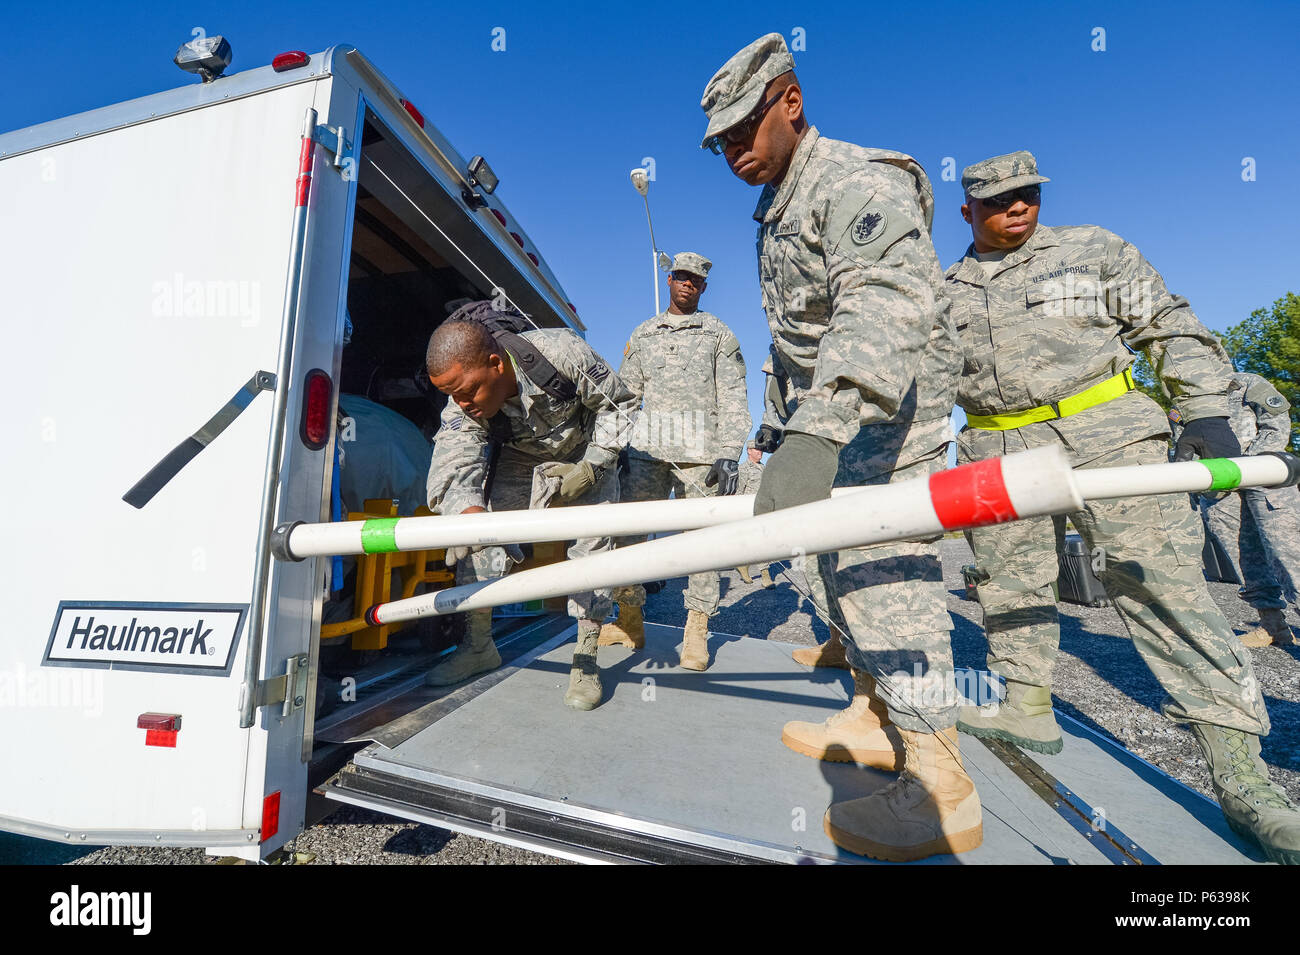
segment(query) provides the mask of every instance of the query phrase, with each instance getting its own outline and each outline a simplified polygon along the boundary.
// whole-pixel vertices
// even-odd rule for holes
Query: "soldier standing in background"
[[[1287,604],[1300,609],[1300,494],[1295,487],[1277,488],[1249,488],[1216,497],[1199,495],[1200,508],[1208,530],[1219,540],[1244,588],[1243,598],[1259,612],[1260,624],[1240,639],[1248,647],[1294,644],[1295,638],[1286,620]],[[1271,383],[1256,374],[1234,373],[1229,394],[1230,423],[1246,455],[1286,450],[1291,434],[1290,405]]]
[[[434,386],[451,397],[443,411],[428,472],[427,501],[434,513],[450,515],[544,506],[537,493],[540,486],[560,504],[580,505],[619,501],[615,464],[633,423],[638,399],[587,343],[569,329],[541,329],[500,337],[485,325],[501,316],[491,301],[469,303],[450,316],[431,336],[426,357],[426,370]],[[577,621],[577,640],[565,705],[587,711],[601,703],[602,691],[596,659],[599,628],[612,606],[607,590],[572,594],[567,609]],[[490,609],[469,611],[466,641],[426,675],[426,683],[437,686],[451,685],[502,664],[493,640]],[[520,555],[514,546],[449,547],[446,564],[455,566],[458,585],[504,576]],[[571,559],[613,549],[611,538],[578,539],[567,551]]]
[[[702,146],[724,156],[733,175],[763,189],[756,212],[761,287],[776,359],[789,381],[791,399],[756,499],[755,514],[827,498],[837,484],[884,484],[930,474],[944,467],[960,353],[944,299],[942,276],[929,235],[934,203],[928,178],[911,156],[823,138],[807,121],[793,60],[780,34],[768,34],[738,52],[709,80],[700,103],[709,119]],[[835,844],[857,853],[898,862],[975,848],[982,841],[981,803],[960,759],[955,723],[957,711],[946,602],[936,537],[825,554],[820,559],[833,621],[851,637],[845,647],[856,681],[851,707],[822,724],[787,723],[782,738],[793,749],[818,758],[859,762],[901,773],[895,782],[868,797],[831,804],[822,825]]]
[[[669,278],[670,304],[667,310],[638,325],[628,341],[619,375],[642,400],[642,411],[628,449],[628,472],[622,481],[622,499],[629,502],[663,500],[671,493],[688,499],[710,496],[706,489],[716,487],[718,496],[736,493],[740,455],[750,426],[744,364],[737,338],[719,318],[698,308],[712,262],[697,253],[683,252],[675,256]],[[679,663],[683,668],[700,671],[708,669],[708,620],[717,612],[721,582],[717,570],[690,575],[684,601],[688,613]],[[619,620],[602,628],[601,645],[622,643],[638,650],[644,643],[642,612],[646,593],[641,585],[615,589]],[[626,546],[646,539],[633,536],[619,541]]]
[[[1147,350],[1153,367],[1187,422],[1175,449],[1178,460],[1239,455],[1240,446],[1228,423],[1227,390],[1232,369],[1220,343],[1132,245],[1098,226],[1039,227],[1041,182],[1033,155],[1023,150],[974,164],[963,171],[963,218],[971,224],[974,242],[946,275],[966,359],[958,400],[969,422],[957,440],[962,464],[1053,444],[1063,447],[1076,469],[1166,463],[1168,424],[1158,405],[1135,387],[1130,370],[1135,351]],[[1091,551],[1100,548],[1102,580],[1143,660],[1170,695],[1162,710],[1172,721],[1189,724],[1207,760],[1221,807],[1234,831],[1257,842],[1275,862],[1300,862],[1300,814],[1272,781],[1258,753],[1270,723],[1250,658],[1208,592],[1195,550],[1184,542],[1199,538],[1198,517],[1181,494],[1094,501],[1069,517]],[[969,530],[967,534],[984,579],[977,587],[989,643],[989,667],[1007,680],[1007,699],[999,705],[963,708],[958,728],[976,736],[1005,739],[1037,752],[1060,752],[1062,739],[1052,713],[1050,686],[1060,636],[1052,584],[1058,573],[1056,552],[1064,532],[1064,517],[1043,517]]]

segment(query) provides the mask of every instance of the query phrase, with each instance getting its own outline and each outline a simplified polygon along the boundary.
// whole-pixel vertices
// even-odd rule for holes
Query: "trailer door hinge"
[[[316,126],[312,139],[333,155],[331,163],[344,177],[355,176],[355,161],[353,157],[353,142],[347,139],[345,127],[335,127],[322,124]]]
[[[304,653],[287,658],[285,666],[285,674],[257,683],[255,707],[259,708],[281,703],[281,718],[286,717],[305,706],[309,674],[308,655]]]

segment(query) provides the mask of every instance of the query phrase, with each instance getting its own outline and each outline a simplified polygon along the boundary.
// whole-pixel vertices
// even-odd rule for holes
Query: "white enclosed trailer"
[[[437,409],[417,381],[427,336],[457,296],[486,297],[499,286],[540,324],[583,329],[556,279],[505,207],[466,172],[470,165],[357,49],[341,46],[0,136],[0,250],[12,362],[0,388],[16,421],[0,486],[23,546],[8,548],[1,559],[10,619],[0,635],[0,729],[5,753],[0,828],[65,842],[189,845],[253,859],[270,853],[302,829],[313,746],[315,654],[329,560],[272,563],[265,541],[275,521],[328,520],[338,388],[385,397],[419,423]],[[343,338],[349,301],[356,329],[347,350]]]

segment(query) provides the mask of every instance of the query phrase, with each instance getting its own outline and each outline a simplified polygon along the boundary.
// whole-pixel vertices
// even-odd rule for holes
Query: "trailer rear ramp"
[[[635,654],[619,646],[599,651],[605,702],[586,714],[561,705],[573,647],[572,626],[479,680],[421,709],[422,719],[398,721],[365,734],[372,742],[318,791],[332,799],[569,859],[587,862],[867,863],[866,859],[839,850],[822,831],[822,815],[828,803],[867,794],[890,781],[891,774],[799,756],[781,744],[780,728],[789,719],[821,720],[846,704],[853,684],[845,670],[808,670],[793,662],[788,643],[712,634],[710,669],[700,674],[676,667],[681,628],[647,623],[647,648]],[[1217,805],[1078,722],[1058,714],[1067,743],[1061,755],[1039,756],[962,736],[962,752],[984,804],[984,844],[972,852],[926,860],[932,864],[1240,864],[1264,858],[1229,832]]]

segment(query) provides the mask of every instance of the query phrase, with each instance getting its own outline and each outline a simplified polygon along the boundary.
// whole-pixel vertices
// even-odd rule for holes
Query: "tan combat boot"
[[[1279,864],[1300,865],[1300,812],[1279,786],[1270,780],[1268,770],[1260,755],[1260,737],[1239,730],[1208,724],[1193,723],[1189,725],[1210,767],[1214,791],[1229,826],[1238,836],[1257,844],[1271,861]]]
[[[501,659],[492,637],[492,610],[487,609],[467,611],[467,638],[445,660],[426,673],[425,684],[431,686],[446,686],[461,682],[480,673],[495,669],[501,665]]]
[[[739,565],[736,569],[743,582],[748,585],[754,583],[748,566],[744,565]]]
[[[619,601],[618,605],[619,611],[617,620],[603,625],[600,630],[598,646],[624,645],[635,651],[643,649],[645,644],[644,625],[642,607],[630,605]]]
[[[854,762],[889,771],[897,771],[902,767],[903,751],[901,737],[889,718],[886,706],[876,695],[875,680],[868,674],[853,669],[855,691],[851,704],[822,723],[795,721],[784,724],[781,742],[796,752],[818,759],[835,762]]]
[[[593,709],[602,701],[602,690],[597,663],[597,650],[600,625],[588,620],[579,620],[577,639],[570,675],[569,687],[564,697],[564,704],[572,708],[585,711]]]
[[[1053,712],[1050,687],[1029,685],[1008,680],[1006,684],[1006,699],[983,707],[965,706],[960,709],[957,722],[957,730],[974,736],[1008,741],[1024,749],[1049,755],[1059,753],[1063,748],[1063,740]]]
[[[679,660],[679,666],[684,669],[703,671],[709,666],[708,643],[708,616],[702,612],[693,610],[688,612],[688,617],[683,639],[683,644]]]
[[[842,640],[836,633],[832,633],[830,639],[825,643],[812,647],[802,648],[793,652],[792,657],[795,662],[805,666],[850,669]]]
[[[1245,647],[1260,648],[1272,645],[1285,646],[1293,645],[1295,641],[1294,635],[1286,619],[1284,610],[1271,608],[1260,611],[1260,624],[1238,638]]]
[[[905,748],[904,769],[897,780],[872,795],[830,805],[824,817],[824,830],[836,845],[854,853],[888,861],[913,861],[938,854],[966,852],[982,844],[981,805],[973,783],[962,766],[955,727],[933,734],[899,730]]]

